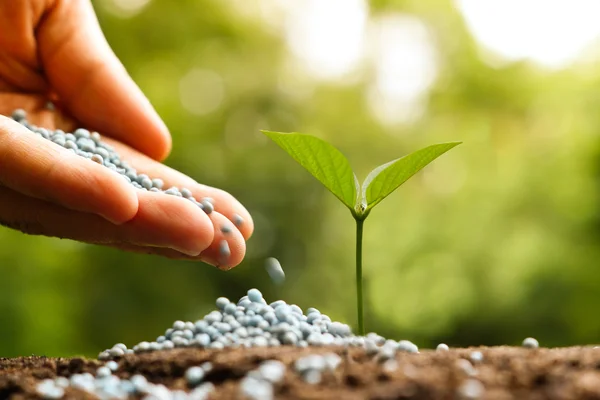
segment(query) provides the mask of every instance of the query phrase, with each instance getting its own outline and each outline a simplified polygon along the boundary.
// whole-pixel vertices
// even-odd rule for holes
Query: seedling
[[[361,186],[348,161],[338,149],[323,140],[313,136],[299,133],[286,133],[267,131],[262,132],[276,143],[317,179],[349,209],[356,222],[356,274],[357,314],[359,334],[364,336],[363,309],[362,271],[362,246],[363,224],[373,208],[405,182],[423,168],[437,158],[462,142],[452,142],[431,145],[405,156],[382,165],[370,172]]]

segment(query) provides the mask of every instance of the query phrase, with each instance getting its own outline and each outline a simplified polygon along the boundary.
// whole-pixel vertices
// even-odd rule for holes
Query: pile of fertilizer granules
[[[278,300],[269,304],[258,289],[252,289],[236,303],[222,296],[216,300],[216,309],[197,321],[177,321],[155,340],[139,342],[130,349],[123,343],[119,343],[99,354],[99,360],[105,361],[105,365],[97,369],[95,376],[90,373],[74,374],[69,379],[62,377],[42,381],[38,386],[38,393],[47,398],[61,398],[69,387],[83,390],[102,399],[124,399],[130,396],[141,396],[146,399],[207,399],[215,388],[213,383],[203,380],[213,367],[209,361],[187,368],[185,375],[188,391],[179,389],[173,390],[163,385],[151,383],[141,374],[136,374],[127,379],[121,379],[112,373],[118,369],[118,364],[112,359],[118,359],[128,354],[143,354],[180,349],[196,349],[200,348],[220,350],[239,348],[280,347],[288,346],[297,348],[335,346],[342,348],[360,348],[385,370],[393,371],[399,367],[395,356],[400,352],[419,353],[418,346],[407,340],[394,341],[373,333],[362,336],[353,335],[349,326],[333,320],[315,308],[308,308],[305,314],[299,306]],[[240,380],[239,389],[241,398],[256,399],[272,399],[275,391],[286,373],[286,366],[278,360],[266,360]],[[321,354],[310,354],[296,359],[291,366],[296,374],[308,385],[318,385],[327,374],[333,374],[342,361],[341,357],[332,351]],[[483,362],[483,353],[474,350],[467,359],[462,359],[459,368],[468,376],[476,375],[474,365]],[[463,391],[477,393],[481,391],[481,385],[477,380],[471,379],[465,383]],[[539,345],[534,338],[527,338],[522,346],[535,348]],[[444,343],[437,346],[437,352],[446,352],[450,349]]]

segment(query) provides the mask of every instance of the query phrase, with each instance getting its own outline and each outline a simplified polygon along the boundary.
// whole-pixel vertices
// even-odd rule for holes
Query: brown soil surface
[[[391,370],[356,348],[302,348],[282,347],[220,350],[179,349],[136,355],[128,355],[116,360],[119,364],[118,376],[125,378],[137,373],[144,374],[151,382],[164,384],[171,388],[188,390],[183,375],[188,367],[210,360],[213,364],[213,369],[204,380],[215,384],[216,390],[210,399],[239,399],[239,380],[263,361],[270,359],[280,360],[289,366],[286,377],[276,388],[276,399],[370,399],[374,400],[393,399],[452,399],[471,398],[500,400],[535,399],[600,399],[600,350],[589,347],[577,347],[550,349],[530,349],[511,347],[486,347],[450,350],[446,353],[423,349],[420,354],[399,353],[396,357],[397,369]],[[36,399],[35,384],[42,379],[82,372],[93,372],[102,363],[96,360],[36,357],[0,358],[0,399]],[[344,359],[334,374],[324,374],[322,382],[317,385],[305,384],[290,365],[298,358],[311,353],[325,353],[331,351],[338,353]],[[461,394],[461,388],[471,378],[482,383],[485,390],[480,397],[466,397]],[[480,363],[472,362],[474,369],[470,376],[460,364],[475,350],[481,351],[484,357]],[[69,388],[64,398],[75,399],[92,398],[81,392]]]

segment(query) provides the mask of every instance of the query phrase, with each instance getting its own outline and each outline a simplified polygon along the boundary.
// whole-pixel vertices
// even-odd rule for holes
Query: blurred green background
[[[213,309],[216,297],[240,298],[250,287],[258,287],[270,301],[280,298],[305,308],[313,306],[355,327],[354,255],[354,223],[347,209],[277,146],[263,138],[258,129],[311,133],[331,142],[345,153],[361,181],[373,167],[432,143],[459,140],[464,142],[406,183],[372,213],[365,225],[366,329],[397,339],[408,339],[425,348],[444,341],[452,346],[517,344],[526,336],[536,336],[545,347],[597,343],[600,321],[594,314],[600,305],[600,113],[600,70],[589,47],[579,59],[549,66],[530,58],[509,58],[482,46],[461,10],[453,2],[438,0],[389,1],[161,0],[98,0],[93,3],[109,43],[173,132],[174,149],[167,163],[200,181],[230,191],[251,211],[257,225],[243,264],[226,273],[203,264],[174,261],[55,239],[27,236],[2,228],[0,235],[0,356],[39,355],[59,356],[94,355],[120,341],[130,346],[158,336],[177,319],[197,320]],[[545,64],[557,59],[551,35],[541,44],[528,41],[527,32],[540,34],[542,18],[528,21],[529,31],[518,31],[518,24],[490,8],[500,21],[494,25],[477,16],[480,26],[496,29],[497,38],[514,38],[513,45],[550,51]],[[283,287],[274,287],[263,268],[264,259],[277,256],[288,275]],[[576,22],[553,30],[565,32],[580,25]]]

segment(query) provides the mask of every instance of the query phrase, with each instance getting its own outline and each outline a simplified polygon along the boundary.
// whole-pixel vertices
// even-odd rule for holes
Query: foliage
[[[358,179],[351,169],[349,162],[340,151],[323,140],[309,135],[298,133],[286,133],[267,131],[262,131],[289,154],[343,203],[349,208],[357,224],[356,250],[356,280],[358,328],[360,334],[364,336],[362,274],[362,246],[363,224],[372,209],[411,177],[435,159],[460,143],[457,142],[433,145],[382,165],[370,172],[363,184],[359,186]]]

